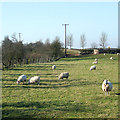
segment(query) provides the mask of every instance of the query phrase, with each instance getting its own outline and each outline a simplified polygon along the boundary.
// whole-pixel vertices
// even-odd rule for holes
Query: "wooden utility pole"
[[[19,41],[21,41],[21,33],[19,33]]]
[[[65,41],[65,57],[66,55],[66,25],[70,25],[68,24],[61,24],[65,26],[65,39],[64,37]]]

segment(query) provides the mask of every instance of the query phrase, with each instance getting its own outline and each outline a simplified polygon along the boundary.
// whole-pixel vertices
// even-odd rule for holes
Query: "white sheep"
[[[113,60],[113,57],[110,57],[111,60]]]
[[[69,73],[68,72],[64,72],[60,74],[58,78],[59,80],[65,78],[67,79],[69,77]]]
[[[98,59],[95,59],[95,61],[98,61]]]
[[[98,59],[94,59],[96,60],[92,63],[94,64],[98,64]]]
[[[54,71],[56,69],[56,65],[53,65],[52,68]]]
[[[110,92],[112,89],[112,83],[107,80],[103,80],[102,87],[102,89],[105,93],[106,96],[106,92],[108,96],[108,91],[110,96]]]
[[[120,55],[120,53],[117,53],[117,55]]]
[[[104,55],[106,55],[105,52]]]
[[[18,83],[23,82],[24,85],[24,80],[25,82],[27,78],[26,75],[22,75],[20,76],[19,76],[17,80],[17,84],[20,84]]]
[[[90,67],[90,70],[96,70],[96,66],[94,65]]]
[[[31,77],[28,82],[28,84],[32,84],[37,83],[39,85],[40,80],[40,76],[33,76],[35,77]]]
[[[93,64],[98,64],[98,61],[94,61],[96,62],[93,62]]]

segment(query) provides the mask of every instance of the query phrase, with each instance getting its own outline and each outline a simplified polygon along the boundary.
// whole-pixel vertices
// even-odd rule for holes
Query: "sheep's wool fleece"
[[[23,75],[19,76],[19,77],[17,81],[22,81],[26,80],[27,76],[26,78],[26,75]]]
[[[40,80],[40,76],[35,76],[31,78],[30,77],[29,83],[34,83],[39,81]]]
[[[63,72],[65,73],[61,73],[59,76],[59,79],[63,78],[67,78],[69,75],[69,73],[67,72]]]
[[[94,65],[90,67],[90,70],[96,69],[96,66]]]
[[[98,59],[95,59],[95,61],[98,61]]]
[[[56,69],[56,65],[54,65],[53,64],[52,69]]]
[[[69,73],[68,72],[64,72],[63,74],[62,72],[59,76],[59,78],[65,78],[69,76]]]
[[[106,80],[104,80],[102,84],[102,90],[105,91],[111,91],[112,89],[112,83]],[[105,87],[105,85],[106,85],[106,86]]]

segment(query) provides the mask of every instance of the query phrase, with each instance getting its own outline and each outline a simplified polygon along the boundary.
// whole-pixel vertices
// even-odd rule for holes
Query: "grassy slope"
[[[102,56],[104,55],[93,55],[89,56],[70,58],[64,58],[59,61],[51,63],[35,64],[26,65],[17,67],[13,70],[3,71],[2,94],[3,117],[23,117],[42,118],[40,117],[49,118],[116,118],[118,114],[118,96],[114,93],[118,93],[118,60],[117,55],[112,55],[115,60],[110,60],[110,55]],[[24,85],[17,85],[16,80],[20,74],[25,74],[28,76],[28,80],[32,76],[37,75],[41,75],[41,85],[27,85],[27,83]],[[102,80],[109,79],[113,84],[113,89],[110,96],[105,96],[101,88]],[[70,75],[69,79],[58,80],[58,75],[65,71],[69,71]],[[90,71],[89,69],[93,62],[95,57],[99,59],[99,64],[96,65],[97,69],[94,71]],[[51,66],[56,63],[57,68],[55,71],[51,70]]]
[[[78,50],[71,49],[67,49],[67,54],[79,54],[80,51]]]

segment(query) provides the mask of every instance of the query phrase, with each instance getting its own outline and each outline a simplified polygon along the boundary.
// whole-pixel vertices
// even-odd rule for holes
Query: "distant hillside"
[[[80,51],[77,49],[67,49],[67,54],[79,54]]]
[[[67,50],[67,55],[70,56],[79,56],[80,54],[78,53],[80,53],[79,49],[67,49],[66,52]],[[64,50],[65,52],[65,49]]]
[[[83,54],[81,55],[88,54],[93,54],[94,49],[92,48],[88,48],[86,49],[67,49],[67,52],[68,56],[79,56],[81,52]],[[108,53],[113,54],[120,53],[120,49],[118,48],[104,48],[106,49],[101,48],[97,48],[99,51],[99,53]]]

